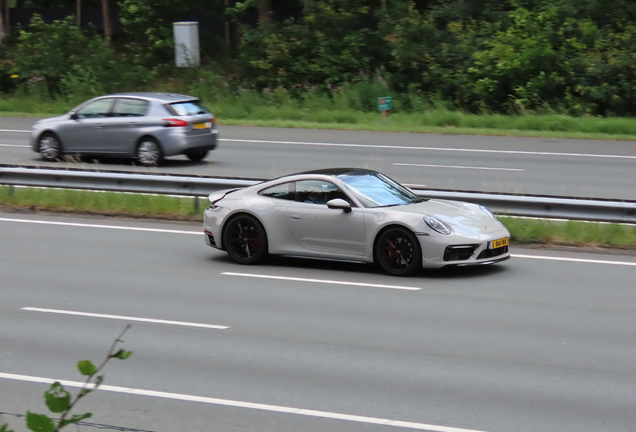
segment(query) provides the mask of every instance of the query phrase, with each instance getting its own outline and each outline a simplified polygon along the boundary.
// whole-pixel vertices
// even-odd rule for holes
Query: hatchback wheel
[[[223,244],[229,256],[235,261],[242,264],[254,264],[262,260],[266,257],[268,250],[267,236],[264,228],[260,222],[254,217],[247,215],[241,215],[235,217],[229,221],[224,233]]]
[[[208,152],[206,149],[206,151],[202,151],[192,152],[186,153],[186,156],[192,161],[201,161],[207,156]]]
[[[385,272],[397,276],[406,276],[414,273],[421,268],[421,250],[418,240],[412,232],[404,228],[394,227],[382,233],[377,243],[375,254],[377,262]]]
[[[145,166],[157,166],[162,161],[163,157],[160,145],[154,138],[148,137],[144,137],[140,142],[137,149],[137,158],[140,163]]]
[[[47,161],[54,161],[58,159],[62,156],[62,147],[61,142],[58,137],[54,134],[50,132],[46,132],[40,136],[39,141],[39,151],[42,157]]]

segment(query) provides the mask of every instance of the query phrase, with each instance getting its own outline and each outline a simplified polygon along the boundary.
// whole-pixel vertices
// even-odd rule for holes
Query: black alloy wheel
[[[223,244],[229,256],[235,261],[241,264],[254,264],[260,262],[267,256],[268,250],[267,236],[264,228],[260,222],[252,216],[248,215],[239,215],[230,220],[224,232]]]
[[[404,228],[398,227],[392,227],[382,233],[376,244],[375,256],[378,263],[384,271],[392,275],[399,276],[406,276],[411,275],[421,268],[422,253],[419,243],[415,235],[410,231]]]
[[[60,139],[54,133],[50,132],[44,132],[40,137],[38,141],[39,145],[39,150],[40,154],[44,160],[49,161],[55,161],[62,157],[63,154],[62,149],[62,145]]]
[[[200,161],[204,159],[207,156],[208,152],[207,150],[203,151],[189,152],[185,154],[191,161]]]

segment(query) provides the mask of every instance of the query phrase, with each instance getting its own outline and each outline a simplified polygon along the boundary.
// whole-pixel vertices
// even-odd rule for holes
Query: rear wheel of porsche
[[[392,227],[381,233],[376,245],[375,257],[377,262],[386,273],[397,276],[406,276],[411,275],[421,268],[422,255],[420,245],[415,235],[410,231],[401,227]]]
[[[232,218],[228,223],[224,231],[223,244],[230,258],[241,264],[254,264],[260,262],[267,256],[268,248],[267,236],[264,228],[260,222],[254,217],[249,215],[239,215]]]

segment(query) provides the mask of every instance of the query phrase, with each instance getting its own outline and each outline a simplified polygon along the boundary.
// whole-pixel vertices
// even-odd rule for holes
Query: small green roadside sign
[[[391,97],[380,97],[379,96],[377,106],[378,104],[378,110],[381,111],[390,110],[392,104]]]

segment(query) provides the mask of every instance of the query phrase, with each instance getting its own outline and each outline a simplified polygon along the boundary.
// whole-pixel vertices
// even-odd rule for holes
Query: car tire
[[[223,245],[230,258],[236,262],[242,264],[255,264],[265,259],[268,253],[268,244],[266,232],[263,226],[255,217],[243,214],[233,217],[227,224],[224,230],[223,241]]]
[[[59,160],[63,156],[62,145],[61,141],[57,135],[51,132],[46,132],[39,136],[38,143],[39,153],[45,161],[54,161]]]
[[[151,137],[143,137],[140,141],[138,145],[136,154],[138,162],[142,165],[147,166],[158,166],[163,159],[163,153],[160,145],[158,141]]]
[[[375,253],[376,263],[387,273],[396,276],[408,276],[413,274],[421,268],[422,262],[422,254],[419,242],[415,235],[409,230],[404,227],[391,227],[381,233],[376,244]]]
[[[186,153],[186,156],[192,161],[200,161],[204,159],[207,156],[208,152],[206,149],[205,151],[201,151],[193,152]]]

